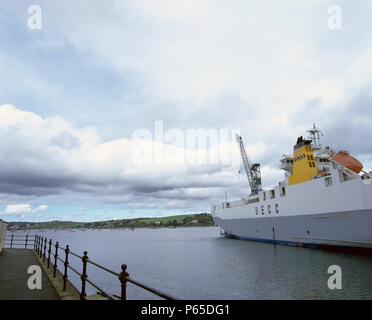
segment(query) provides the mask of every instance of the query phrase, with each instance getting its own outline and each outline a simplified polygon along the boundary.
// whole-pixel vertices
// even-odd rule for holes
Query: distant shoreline
[[[46,222],[8,222],[8,231],[27,230],[44,230],[55,229],[59,230],[74,229],[78,230],[93,229],[132,229],[145,228],[152,229],[186,227],[202,227],[213,226],[215,225],[211,214],[205,213],[198,214],[189,214],[174,216],[152,218],[143,218],[127,219],[111,220],[91,222],[54,221]]]
[[[110,230],[121,231],[127,230],[129,231],[142,230],[146,229],[147,230],[155,230],[170,229],[201,228],[210,228],[215,227],[219,227],[215,225],[202,225],[196,226],[192,225],[190,226],[185,226],[169,227],[163,226],[165,227],[141,227],[130,229],[132,228],[59,228],[55,229],[49,228],[41,229],[23,229],[11,230],[7,230],[10,234],[20,232],[37,232],[58,231],[68,231],[72,232],[79,231],[85,232],[86,231],[106,231]]]

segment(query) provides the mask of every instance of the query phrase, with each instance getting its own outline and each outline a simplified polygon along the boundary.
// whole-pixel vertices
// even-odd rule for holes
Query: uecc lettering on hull
[[[281,160],[281,167],[285,174],[285,180],[281,181],[272,190],[262,190],[261,185],[261,178],[258,164],[252,164],[245,152],[241,137],[237,137],[241,150],[244,165],[252,191],[249,197],[235,201],[212,204],[211,210],[215,222],[222,230],[223,235],[239,239],[292,245],[372,248],[372,173],[363,171],[363,165],[345,151],[336,152],[328,147],[322,148],[320,141],[321,131],[314,126],[309,132],[309,139],[299,137],[294,148],[293,156],[285,155]]]

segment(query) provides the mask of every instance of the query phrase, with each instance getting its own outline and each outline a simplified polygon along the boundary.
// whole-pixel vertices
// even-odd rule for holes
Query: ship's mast
[[[251,195],[257,195],[260,190],[261,192],[262,188],[260,165],[261,164],[257,163],[252,164],[245,150],[244,143],[243,145],[242,137],[237,134],[236,135],[236,139],[240,149],[240,153],[242,158],[243,163],[250,186],[251,190]]]
[[[307,137],[313,141],[313,149],[321,149],[320,137],[323,136],[323,135],[322,131],[317,128],[314,123],[312,129],[306,131],[309,133],[309,137]]]

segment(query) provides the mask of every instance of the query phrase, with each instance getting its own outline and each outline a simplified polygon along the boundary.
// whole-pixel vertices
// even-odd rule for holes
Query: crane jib
[[[244,168],[250,185],[252,195],[253,194],[258,194],[258,191],[262,190],[261,173],[260,168],[260,164],[258,163],[252,163],[249,158],[246,152],[242,139],[242,137],[237,134],[236,133],[236,137],[240,150],[240,152],[243,163]]]

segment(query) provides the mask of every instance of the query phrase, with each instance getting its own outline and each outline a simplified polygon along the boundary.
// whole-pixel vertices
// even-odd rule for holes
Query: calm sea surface
[[[120,264],[127,263],[130,276],[137,280],[181,299],[372,299],[372,256],[354,254],[330,252],[317,249],[301,248],[221,238],[219,228],[213,227],[199,228],[109,230],[44,231],[39,234],[49,239],[58,240],[61,245],[70,244],[70,250],[80,255],[86,249],[90,259],[120,273]],[[88,277],[108,292],[120,294],[120,282],[115,276],[101,271],[92,265],[88,265]],[[342,290],[328,290],[327,281],[330,276],[327,272],[329,265],[339,265],[342,269]],[[158,299],[151,294],[128,284],[128,299]],[[80,279],[70,271],[69,279],[80,289]],[[71,265],[81,271],[81,262],[71,256]],[[97,291],[89,286],[87,294],[93,294]]]

